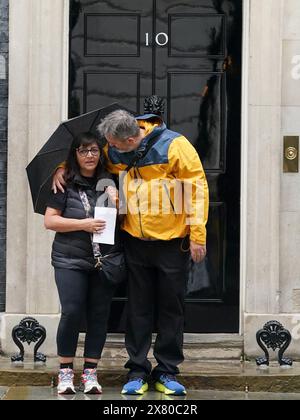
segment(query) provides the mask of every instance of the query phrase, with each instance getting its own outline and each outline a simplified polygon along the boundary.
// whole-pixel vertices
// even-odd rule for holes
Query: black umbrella
[[[59,164],[67,159],[72,142],[76,136],[83,132],[91,132],[97,134],[96,129],[102,119],[110,113],[119,109],[123,109],[135,114],[135,113],[116,103],[114,103],[108,106],[82,115],[62,123],[59,126],[46,143],[27,167],[26,169],[30,187],[33,202],[34,212],[44,215],[51,190],[53,173]]]

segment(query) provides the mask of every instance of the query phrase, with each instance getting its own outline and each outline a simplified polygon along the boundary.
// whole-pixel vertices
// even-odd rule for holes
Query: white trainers
[[[72,369],[61,369],[59,372],[58,378],[58,382],[57,391],[59,395],[63,394],[67,395],[74,394],[76,393],[73,382],[74,380],[74,374]]]
[[[98,383],[97,374],[97,370],[95,369],[85,369],[84,372],[81,377],[81,383],[80,390],[81,390],[86,394],[102,394],[102,388],[100,384]]]

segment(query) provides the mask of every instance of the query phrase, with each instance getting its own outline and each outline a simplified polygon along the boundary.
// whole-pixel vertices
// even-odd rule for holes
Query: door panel
[[[225,52],[224,34],[225,26],[225,19],[224,15],[197,13],[170,13],[169,15],[168,30],[170,42],[169,43],[169,57],[190,58],[196,58],[218,56],[224,56]]]
[[[129,109],[136,110],[140,110],[140,101],[141,81],[140,72],[99,72],[89,72],[85,73],[84,84],[84,103],[83,103],[85,111],[99,108],[113,102],[121,102],[126,105]]]
[[[223,171],[225,159],[224,152],[224,134],[222,124],[222,103],[224,96],[223,88],[224,84],[223,75],[219,73],[211,73],[198,71],[190,72],[180,71],[182,72],[168,72],[168,88],[167,92],[168,104],[168,123],[172,130],[182,133],[187,137],[200,153],[199,147],[207,144],[207,153],[201,153],[201,160],[206,170]],[[210,124],[209,129],[205,136],[203,132],[200,128],[202,124]],[[209,102],[208,104],[205,97],[209,88]]]
[[[140,27],[141,17],[139,13],[131,14],[125,13],[121,14],[111,13],[103,13],[86,14],[85,19],[85,57],[122,57],[140,57]]]
[[[210,190],[210,212],[208,226],[208,254],[205,262],[195,265],[191,261],[186,302],[186,332],[239,332],[239,237],[240,215],[240,165],[241,53],[242,11],[241,0],[190,0],[186,3],[175,0],[105,0],[101,1],[83,0],[79,2],[74,0],[71,4],[70,63],[70,117],[116,101],[139,113],[143,112],[144,97],[156,94],[165,99],[165,120],[170,128],[185,135],[198,151],[206,172]],[[126,289],[124,285],[118,289],[113,305],[110,322],[110,332],[124,331],[126,314]]]
[[[70,85],[69,114],[71,118],[77,115],[116,101],[138,113],[142,112],[141,106],[145,97],[152,94],[152,50],[143,43],[141,35],[152,31],[153,3],[148,0],[112,1],[70,0],[71,11],[70,28]]]

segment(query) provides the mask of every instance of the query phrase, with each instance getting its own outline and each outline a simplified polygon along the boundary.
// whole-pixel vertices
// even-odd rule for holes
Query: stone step
[[[186,361],[181,365],[181,373],[178,377],[183,384],[190,390],[218,390],[235,391],[300,393],[300,363],[295,363],[293,367],[289,369],[280,368],[276,363],[272,363],[269,369],[257,369],[255,363],[251,362],[240,363],[235,361],[211,361],[202,362]],[[12,366],[8,358],[0,358],[0,386],[55,386],[58,367],[57,359],[49,359],[46,366],[36,366],[30,360],[26,361],[23,367]],[[102,386],[110,388],[112,387],[120,389],[126,378],[126,371],[122,368],[123,360],[114,359],[102,361],[99,367],[99,376]],[[78,358],[75,363],[76,379],[76,383],[79,383],[83,360]]]
[[[214,334],[216,335],[206,334],[200,335],[186,334],[184,341],[184,350],[185,360],[190,361],[219,360],[233,360],[240,361],[243,356],[243,337],[236,334]],[[103,353],[103,359],[122,359],[125,364],[128,357],[125,347],[125,342],[124,335],[118,334],[109,334],[107,340]],[[80,334],[77,356],[79,357],[83,357],[84,347],[84,334]],[[153,359],[153,345],[148,356]],[[153,335],[153,344],[155,340],[155,335]]]

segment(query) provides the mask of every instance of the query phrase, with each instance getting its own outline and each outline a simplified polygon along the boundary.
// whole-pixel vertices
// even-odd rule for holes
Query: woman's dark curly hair
[[[73,141],[68,157],[66,161],[66,173],[65,178],[67,183],[71,183],[76,175],[80,174],[80,167],[77,160],[76,150],[81,146],[88,146],[96,142],[100,150],[100,159],[98,164],[96,168],[95,175],[98,180],[106,171],[106,160],[104,155],[102,146],[103,144],[97,136],[90,132],[83,132],[76,137]]]

